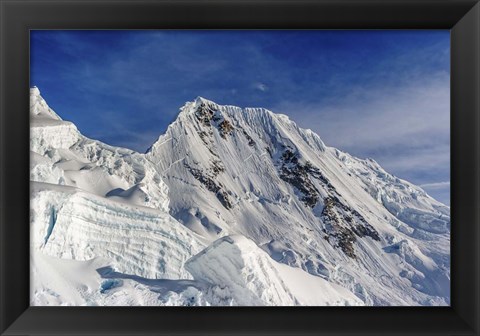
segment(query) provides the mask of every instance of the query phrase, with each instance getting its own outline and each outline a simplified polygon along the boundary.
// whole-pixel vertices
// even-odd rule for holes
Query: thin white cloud
[[[268,90],[268,86],[264,83],[258,82],[254,84],[255,89],[260,90],[258,91],[266,92]]]
[[[449,138],[450,120],[449,116],[450,100],[448,74],[441,73],[428,83],[415,83],[409,86],[381,88],[358,87],[346,96],[333,98],[328,101],[300,106],[294,103],[285,102],[277,107],[278,111],[288,114],[297,121],[300,126],[311,128],[318,133],[328,145],[361,152],[376,147],[383,147],[406,144],[420,147],[424,144],[437,142],[438,137]]]
[[[424,142],[424,148],[410,148],[402,151],[398,148],[402,146],[392,145],[386,153],[380,152],[368,156],[373,156],[383,167],[389,171],[393,171],[398,174],[403,174],[410,175],[409,172],[413,172],[428,171],[432,172],[441,168],[447,173],[449,171],[450,155],[450,147],[448,143],[439,143],[431,144]],[[371,152],[375,152],[375,148],[373,148]]]
[[[442,182],[437,182],[421,184],[420,187],[421,187],[431,196],[444,204],[449,206],[450,204],[450,181],[440,181]]]
[[[450,181],[440,181],[442,182],[425,183],[420,185],[429,195],[446,205],[450,206]]]
[[[420,187],[430,189],[438,189],[449,188],[450,186],[450,181],[444,181],[442,182],[428,183],[420,185]]]

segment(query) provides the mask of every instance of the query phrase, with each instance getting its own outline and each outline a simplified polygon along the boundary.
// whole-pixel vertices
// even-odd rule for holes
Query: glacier
[[[337,306],[442,306],[450,304],[450,208],[432,198],[419,187],[388,173],[373,159],[360,159],[325,144],[313,131],[300,128],[289,117],[261,108],[244,108],[220,105],[199,96],[181,107],[177,118],[144,154],[84,137],[74,124],[63,120],[48,106],[37,87],[30,90],[31,270],[31,305],[150,305]]]

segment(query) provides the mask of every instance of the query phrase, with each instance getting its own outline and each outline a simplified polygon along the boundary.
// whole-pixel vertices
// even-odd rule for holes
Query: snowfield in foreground
[[[248,305],[266,305],[271,306],[302,305],[450,305],[450,209],[429,196],[420,188],[389,174],[371,159],[363,160],[325,145],[316,133],[300,128],[286,116],[273,113],[265,109],[222,106],[200,97],[182,107],[177,118],[145,154],[107,145],[83,136],[73,123],[61,119],[44,101],[36,87],[30,90],[31,136],[31,305]]]

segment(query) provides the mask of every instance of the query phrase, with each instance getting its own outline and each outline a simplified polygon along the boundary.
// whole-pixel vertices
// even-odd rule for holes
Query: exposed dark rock
[[[253,147],[254,145],[255,147],[256,143],[248,133],[243,129],[242,128],[242,132],[248,141],[248,144]]]
[[[313,185],[310,180],[303,175],[296,172],[293,172],[287,168],[282,168],[280,176],[283,180],[289,183],[297,189],[302,193],[301,200],[306,205],[311,208],[315,207],[319,199],[317,189]]]
[[[218,129],[220,136],[224,139],[226,139],[226,136],[231,134],[234,128],[230,122],[222,116],[222,115],[216,108],[214,104],[202,102],[197,108],[195,115],[202,124],[207,127],[215,127]],[[206,144],[205,138],[208,134],[204,131],[198,133],[202,139]],[[209,132],[210,136],[214,133]]]
[[[333,191],[335,189],[328,179],[324,176],[318,168],[313,166],[311,162],[307,161],[304,166],[305,171],[311,175],[315,178],[321,181],[328,189]]]
[[[357,237],[363,237],[368,236],[375,240],[380,240],[378,232],[370,225],[358,211],[350,208],[344,204],[335,196],[331,196],[324,199],[324,207],[321,214],[321,218],[326,228],[323,233],[327,234],[326,240],[334,246],[339,248],[348,256],[352,258],[356,258],[354,247],[354,243],[357,241]]]
[[[232,204],[228,195],[224,190],[224,186],[220,183],[214,180],[215,174],[212,178],[208,173],[204,173],[201,169],[194,168],[185,163],[185,166],[194,177],[196,179],[206,187],[207,189],[215,194],[217,198],[226,209],[232,209]]]
[[[222,161],[218,160],[213,160],[211,165],[210,170],[214,176],[215,177],[220,173],[225,171],[225,169],[223,165]]]
[[[203,131],[199,131],[198,133],[202,141],[205,145],[208,145],[209,144],[207,138],[208,140],[208,136],[207,132]]]
[[[225,119],[218,124],[218,129],[220,134],[223,139],[226,139],[226,135],[230,135],[232,133],[233,129],[233,127],[229,121]]]
[[[280,174],[280,178],[289,183],[302,193],[301,199],[308,207],[313,208],[318,203],[319,197],[319,193],[309,177],[312,167],[310,164],[309,166],[300,164],[297,155],[289,148],[287,148],[282,155],[281,159]]]
[[[218,154],[211,148],[214,146],[212,138],[213,134],[211,131],[207,133],[208,132],[203,131],[199,131],[198,133],[201,139],[205,146],[212,156],[218,158]]]
[[[273,157],[272,151],[269,147],[265,147],[265,149],[268,153],[270,157]]]
[[[216,194],[216,196],[217,198],[226,209],[231,209],[233,206],[228,195],[225,191],[219,190]]]
[[[360,219],[360,222],[353,226],[352,229],[359,237],[363,237],[367,236],[377,241],[380,241],[380,237],[378,231],[375,230],[365,219],[359,212],[353,209],[352,208],[352,213],[355,217]]]
[[[198,120],[202,122],[205,126],[210,126],[210,123],[215,113],[214,105],[212,104],[207,104],[203,102],[197,107],[196,113],[195,114]]]
[[[353,244],[356,242],[356,238],[353,233],[352,231],[347,228],[342,228],[336,233],[335,238],[336,238],[338,247],[348,256],[351,258],[356,259],[356,256]]]
[[[378,233],[370,224],[367,223],[363,225],[358,224],[352,227],[352,229],[355,233],[357,236],[362,237],[368,236],[377,241],[381,241]]]

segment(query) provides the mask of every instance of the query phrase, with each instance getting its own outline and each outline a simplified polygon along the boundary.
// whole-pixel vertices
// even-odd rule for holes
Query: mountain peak
[[[33,120],[51,120],[60,121],[62,120],[48,105],[44,99],[41,95],[39,88],[35,86],[30,89],[30,115]]]
[[[39,91],[38,87],[34,86],[30,88],[30,95],[33,96],[40,96],[40,89]]]
[[[194,102],[199,103],[209,103],[216,104],[215,102],[211,100],[201,96],[197,96],[194,101]]]
[[[196,112],[200,106],[203,106],[208,105],[217,107],[220,106],[216,103],[212,101],[201,96],[197,96],[194,100],[185,102],[185,104],[179,109],[179,113],[178,115],[179,117],[183,115],[189,115]]]

